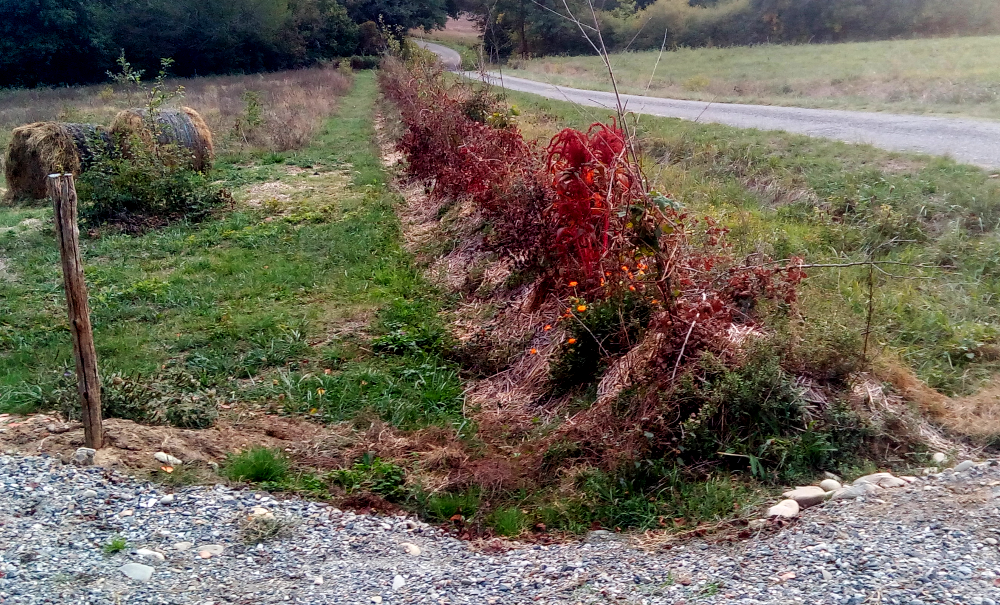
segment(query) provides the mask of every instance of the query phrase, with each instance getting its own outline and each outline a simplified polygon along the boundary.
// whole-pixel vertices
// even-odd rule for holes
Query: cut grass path
[[[242,398],[272,400],[336,420],[368,407],[397,424],[422,420],[409,405],[419,404],[432,385],[430,411],[451,412],[461,391],[454,372],[429,352],[419,356],[365,357],[362,349],[371,320],[373,332],[431,323],[440,304],[401,245],[395,208],[400,198],[388,185],[374,137],[376,86],[372,72],[358,73],[353,90],[341,99],[337,111],[308,148],[282,156],[271,155],[249,165],[222,158],[213,176],[244,198],[254,198],[256,189],[275,192],[254,204],[243,202],[198,225],[177,224],[136,237],[112,234],[81,238],[101,371],[151,377],[168,363],[185,368],[205,386],[217,387]],[[41,406],[61,374],[73,361],[50,207],[0,208],[0,256],[6,264],[0,286],[0,412]]]

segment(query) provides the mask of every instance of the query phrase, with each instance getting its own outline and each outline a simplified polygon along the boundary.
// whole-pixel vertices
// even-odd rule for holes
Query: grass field
[[[908,113],[952,114],[1000,119],[1000,65],[994,60],[1000,51],[1000,37],[968,37],[837,44],[686,49],[663,52],[638,52],[613,55],[613,64],[621,90],[628,93],[697,100]],[[522,61],[513,58],[505,73],[579,88],[610,90],[609,79],[602,62],[595,57],[549,57]]]
[[[193,107],[202,115],[214,135],[216,151],[222,155],[271,151],[285,151],[300,148],[310,141],[331,111],[335,100],[349,84],[349,76],[337,70],[314,68],[301,70],[242,76],[223,76],[168,80],[165,87],[170,91],[183,86],[183,96],[172,103]],[[0,90],[0,163],[14,127],[40,121],[53,121],[107,124],[124,108],[143,106],[145,101],[141,93],[107,85],[76,87]],[[5,186],[2,169],[0,165],[0,190]]]
[[[324,101],[334,111],[305,148],[290,153],[269,152],[255,159],[242,154],[222,156],[212,176],[235,192],[238,206],[198,225],[178,224],[137,237],[112,234],[84,235],[82,242],[97,348],[104,373],[151,377],[167,366],[180,367],[194,375],[202,385],[226,391],[236,399],[271,401],[330,420],[341,420],[362,409],[373,409],[398,425],[434,422],[453,415],[460,404],[461,389],[455,371],[431,351],[385,358],[360,355],[358,347],[374,335],[415,326],[412,332],[433,336],[433,319],[439,303],[399,244],[399,229],[394,210],[399,198],[387,185],[373,137],[374,76],[362,73],[348,96],[334,95]],[[0,208],[0,298],[5,308],[0,320],[0,411],[42,406],[72,358],[56,245],[51,226],[50,207]]]

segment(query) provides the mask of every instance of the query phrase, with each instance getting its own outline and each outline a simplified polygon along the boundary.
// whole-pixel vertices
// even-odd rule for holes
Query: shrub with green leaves
[[[178,220],[201,221],[213,210],[233,201],[229,192],[212,184],[208,177],[186,167],[186,162],[168,148],[161,148],[160,152],[138,151],[129,158],[111,156],[98,159],[91,168],[80,176],[77,186],[80,203],[80,216],[87,225],[94,226],[110,223],[132,232]],[[137,143],[132,149],[141,149],[142,145]]]
[[[237,454],[230,454],[222,468],[222,474],[233,481],[245,481],[253,483],[279,483],[287,478],[289,470],[289,460],[280,451],[260,446],[255,446],[245,451]]]
[[[181,428],[202,429],[211,427],[217,419],[219,406],[228,400],[215,389],[205,387],[190,373],[175,367],[170,367],[154,375],[146,376],[137,374],[129,375],[111,370],[101,371],[102,415],[107,418],[120,418],[146,424],[158,425],[167,424]],[[75,375],[68,369],[61,373],[54,387],[47,395],[47,406],[60,409],[67,418],[78,418],[80,413]]]
[[[557,358],[551,370],[552,386],[556,393],[563,393],[577,386],[590,383],[598,379],[606,361],[626,352],[640,340],[652,316],[652,309],[647,299],[627,292],[618,293],[610,299],[591,303],[586,313],[577,314],[578,321],[568,324],[569,334],[575,343],[564,345],[563,353]]]

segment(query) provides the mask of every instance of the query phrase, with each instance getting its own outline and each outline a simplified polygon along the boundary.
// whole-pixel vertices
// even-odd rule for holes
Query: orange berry
[[[537,354],[537,349],[533,348],[530,350],[530,354],[534,355]]]
[[[543,331],[547,331],[551,330],[552,326],[550,325],[545,325],[543,329],[545,330]]]
[[[576,287],[578,284],[578,282],[576,281],[570,281],[569,283],[569,287]]]
[[[574,344],[576,343],[576,339],[574,338],[570,338],[567,340],[568,344]]]
[[[636,290],[635,286],[631,285],[630,284],[629,289],[630,291],[634,291]]]
[[[659,304],[659,300],[658,299],[654,299],[650,302],[653,304]]]
[[[628,267],[624,265],[622,266],[621,267],[621,271],[624,272],[628,273]]]
[[[578,305],[576,309],[578,312],[582,312],[586,311],[587,308],[586,305]]]

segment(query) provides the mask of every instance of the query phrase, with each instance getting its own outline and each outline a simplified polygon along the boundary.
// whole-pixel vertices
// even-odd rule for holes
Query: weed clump
[[[228,400],[214,388],[206,388],[190,373],[175,367],[170,367],[152,376],[130,375],[112,371],[101,372],[102,415],[107,418],[119,418],[145,424],[174,426],[179,428],[202,429],[213,426],[218,416],[218,408]],[[46,395],[46,406],[58,409],[68,418],[77,419],[80,413],[75,376],[67,370],[62,372],[55,386]]]
[[[255,446],[245,451],[237,454],[230,454],[222,468],[222,474],[233,481],[245,481],[253,483],[279,483],[287,479],[289,471],[289,461],[281,452],[261,446]]]
[[[103,545],[102,550],[105,555],[112,555],[127,549],[128,545],[127,540],[122,536],[113,536],[108,542]]]

